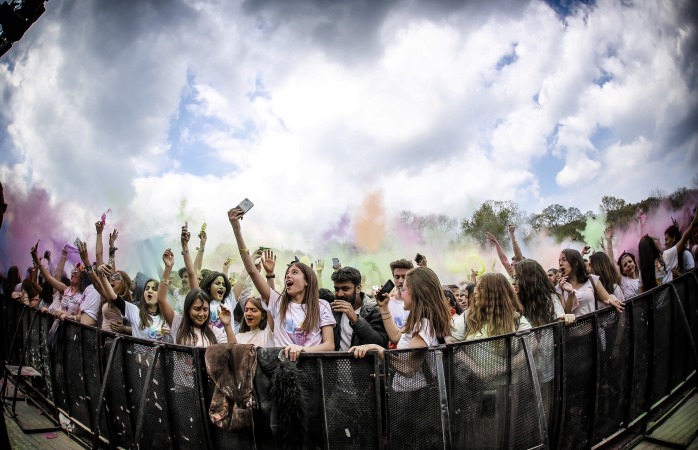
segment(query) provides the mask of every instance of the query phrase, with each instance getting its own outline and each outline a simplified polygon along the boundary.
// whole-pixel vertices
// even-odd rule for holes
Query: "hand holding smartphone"
[[[384,298],[384,296],[390,293],[395,287],[394,282],[389,279],[383,286],[380,290],[376,295],[376,301],[379,306],[387,305],[389,298]]]
[[[248,198],[245,198],[245,199],[241,201],[237,207],[238,208],[242,210],[243,214],[244,214],[250,210],[254,205]]]

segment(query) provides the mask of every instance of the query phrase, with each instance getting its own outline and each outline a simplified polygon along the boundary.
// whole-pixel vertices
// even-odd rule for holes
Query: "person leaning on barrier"
[[[385,348],[388,342],[388,338],[378,306],[374,304],[365,303],[365,295],[361,290],[361,273],[354,267],[342,267],[332,274],[331,278],[334,284],[335,298],[331,305],[337,325],[334,330],[335,350],[340,351],[346,351],[352,347],[365,344],[375,344]]]
[[[588,274],[583,258],[579,251],[572,249],[565,249],[560,253],[559,264],[561,276],[558,290],[562,295],[564,308],[566,313],[571,313],[578,317],[593,312],[597,309],[597,298],[605,306],[614,306],[618,312],[622,312],[624,308],[620,300],[614,295],[609,293],[599,281],[599,276]]]
[[[432,270],[426,267],[418,267],[410,270],[406,273],[402,294],[405,310],[410,312],[404,328],[398,329],[393,320],[389,306],[390,298],[386,293],[383,299],[376,299],[386,332],[390,341],[397,344],[397,349],[418,348],[437,346],[450,332],[450,315],[446,300],[438,278]],[[369,351],[376,351],[382,360],[384,356],[384,347],[374,344],[368,344],[353,347],[348,350],[358,358],[364,357]],[[409,376],[418,370],[418,366],[407,370]]]

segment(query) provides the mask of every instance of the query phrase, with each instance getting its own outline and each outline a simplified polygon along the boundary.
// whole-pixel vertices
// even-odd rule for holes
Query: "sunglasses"
[[[119,274],[114,274],[110,276],[110,280],[113,281],[120,281],[122,280],[122,276]]]

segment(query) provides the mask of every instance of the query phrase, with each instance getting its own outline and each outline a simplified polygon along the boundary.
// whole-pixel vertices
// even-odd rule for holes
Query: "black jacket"
[[[370,344],[377,344],[385,348],[388,348],[388,337],[383,324],[380,311],[375,303],[369,303],[363,292],[360,293],[363,303],[359,313],[359,318],[356,323],[350,325],[353,330],[351,342],[351,346]],[[335,312],[334,316],[337,323],[334,329],[335,350],[339,351],[341,343],[341,325],[342,313]]]

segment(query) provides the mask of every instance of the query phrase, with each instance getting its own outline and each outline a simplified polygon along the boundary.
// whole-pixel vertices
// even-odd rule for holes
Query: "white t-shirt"
[[[181,289],[176,287],[172,293],[171,297],[168,296],[168,301],[169,299],[171,305],[174,310],[181,314],[183,310],[183,307],[186,296],[186,294],[181,293]]]
[[[212,299],[209,305],[210,325],[213,327],[224,331],[224,326],[219,317],[220,312],[221,302]],[[235,306],[236,300],[232,290],[231,290],[228,296],[224,298],[224,303],[228,309],[232,312]]]
[[[54,292],[53,302],[49,308],[50,313],[56,310],[64,311],[69,315],[76,315],[81,311],[96,321],[99,319],[101,311],[101,297],[94,287],[95,286],[89,285],[82,294],[76,289],[69,286],[62,294],[58,291]]]
[[[686,271],[690,270],[695,268],[695,261],[691,252],[686,249],[684,249],[683,257],[684,269]]]
[[[335,326],[336,322],[329,304],[327,301],[320,299],[319,304],[320,312],[319,325],[308,333],[302,331],[301,326],[306,316],[306,305],[290,302],[286,312],[286,317],[282,318],[280,316],[281,296],[277,291],[271,290],[269,301],[266,307],[268,312],[272,317],[274,321],[274,344],[278,347],[285,347],[289,345],[299,345],[303,347],[315,346],[322,343],[322,335],[321,328],[325,326]]]
[[[410,312],[404,309],[404,300],[391,297],[388,306],[392,316],[393,320],[398,328],[398,329],[402,330],[406,322]]]
[[[626,300],[638,295],[638,291],[640,283],[640,279],[630,278],[622,275],[621,279],[621,283],[620,287],[622,291],[623,295]]]
[[[194,332],[196,337],[196,341],[193,345],[185,343],[178,343],[180,345],[186,345],[194,347],[206,347],[218,343],[227,343],[227,336],[225,331],[214,327],[210,327],[216,337],[216,342],[209,342],[207,338],[201,333],[201,329],[197,328],[194,328]],[[171,327],[171,334],[175,343],[177,342],[177,335],[183,319],[182,315],[175,311]],[[135,329],[134,325],[131,329]]]
[[[662,258],[666,267],[656,266],[655,277],[661,285],[669,282],[673,280],[672,270],[678,266],[678,254],[676,246],[674,246],[662,252]]]
[[[421,367],[411,376],[407,376],[400,373],[395,373],[392,386],[394,391],[399,392],[413,391],[427,386],[426,379]],[[438,339],[433,333],[428,319],[424,318],[421,322],[421,330],[416,331],[417,325],[411,332],[403,333],[397,345],[398,350],[409,348],[412,339],[415,334],[419,335],[429,347],[439,345]],[[427,363],[434,376],[435,368],[433,358],[433,353],[427,353]]]
[[[140,308],[133,304],[125,301],[125,311],[124,316],[128,319],[131,324],[132,332],[132,336],[139,338],[157,341],[162,341],[166,333],[163,328],[167,324],[163,317],[159,314],[155,316],[151,316],[152,320],[152,324],[141,330]]]
[[[93,285],[89,285],[83,293],[83,298],[80,305],[80,311],[85,314],[86,314],[94,320],[98,321],[101,314],[101,296]]]
[[[274,346],[273,332],[271,331],[271,327],[268,323],[264,330],[259,329],[236,334],[236,339],[239,344],[252,344],[258,347],[265,348]]]
[[[574,290],[575,296],[571,312],[577,317],[594,312],[597,309],[594,295],[595,289],[594,287],[599,280],[599,276],[591,274],[586,282],[577,289]],[[562,290],[563,299],[566,301],[569,294],[566,291]]]
[[[351,346],[351,342],[353,334],[353,329],[350,324],[350,322],[346,314],[342,314],[340,321],[340,351],[347,351]],[[361,308],[353,310],[358,316],[360,312]]]

